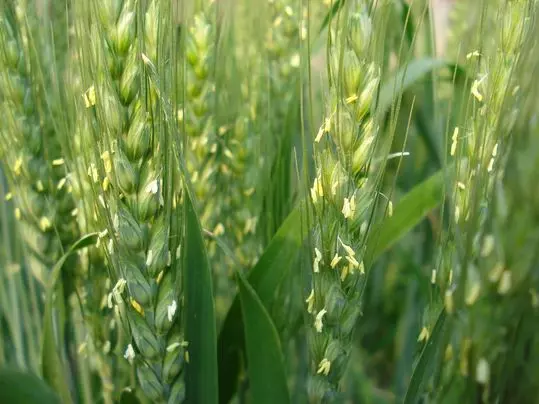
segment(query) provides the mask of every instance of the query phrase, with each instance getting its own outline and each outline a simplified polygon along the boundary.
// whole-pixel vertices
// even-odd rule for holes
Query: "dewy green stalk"
[[[159,91],[147,77],[147,70],[160,66],[158,58],[166,56],[159,52],[158,36],[168,31],[158,29],[158,23],[166,24],[162,7],[166,8],[166,4],[158,1],[143,3],[130,0],[90,1],[81,11],[89,12],[89,24],[78,27],[81,41],[89,41],[91,46],[82,56],[88,91],[84,93],[86,104],[94,122],[94,144],[87,169],[96,199],[98,220],[104,227],[100,233],[100,242],[108,256],[114,285],[107,299],[109,307],[114,307],[133,341],[125,347],[124,357],[136,367],[138,383],[144,394],[151,402],[174,403],[183,402],[185,389],[182,372],[189,358],[182,330],[182,307],[180,255],[180,232],[177,220],[180,214],[181,195],[179,188],[172,192],[170,187],[175,173],[171,160],[170,136],[166,132],[161,113]]]
[[[332,65],[331,77],[333,81],[327,118],[314,139],[316,175],[310,194],[314,209],[314,216],[312,289],[306,301],[311,362],[311,375],[309,383],[309,395],[312,402],[331,402],[338,399],[338,386],[344,372],[350,352],[350,345],[355,324],[360,314],[360,298],[366,279],[363,257],[369,219],[374,208],[376,195],[376,179],[369,163],[373,153],[379,130],[373,114],[373,102],[379,83],[379,68],[368,55],[371,31],[371,18],[360,1],[359,7],[349,9],[359,11],[351,13],[336,35],[332,35],[333,45],[331,49]]]
[[[71,194],[71,189],[66,179],[65,162],[61,154],[61,149],[43,98],[44,89],[40,87],[39,69],[32,50],[32,41],[26,20],[32,18],[32,13],[25,9],[21,5],[13,6],[4,3],[0,22],[0,76],[2,91],[0,96],[2,120],[0,127],[0,149],[5,172],[8,176],[12,191],[7,197],[13,197],[15,204],[15,215],[19,222],[21,234],[27,248],[29,263],[36,278],[43,283],[47,280],[47,271],[60,256],[63,250],[73,242],[78,235],[77,225],[71,218],[70,213],[75,206]]]

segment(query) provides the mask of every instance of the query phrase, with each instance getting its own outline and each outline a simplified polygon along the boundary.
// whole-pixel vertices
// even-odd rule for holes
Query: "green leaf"
[[[372,232],[370,237],[375,239],[369,242],[365,256],[365,265],[368,267],[386,250],[418,224],[426,215],[429,212],[438,206],[444,200],[444,170],[442,169],[421,183],[416,186],[403,197],[396,205],[392,216],[386,218],[375,226],[371,231]]]
[[[285,404],[290,402],[283,356],[280,344],[279,336],[270,316],[254,290],[241,273],[237,271],[237,278],[243,318],[248,366],[248,372],[250,384],[251,398],[253,402],[264,404],[280,403]]]
[[[304,204],[298,204],[285,220],[273,238],[255,266],[249,273],[248,281],[266,308],[271,301],[275,290],[285,276],[298,254],[308,229],[303,228],[301,218]],[[219,336],[218,347],[219,369],[219,394],[220,402],[228,403],[236,391],[240,367],[240,358],[245,348],[245,344],[240,301],[237,295],[227,314]]]
[[[217,359],[216,342],[216,323],[214,309],[211,272],[203,239],[202,232],[198,217],[194,209],[192,198],[188,190],[185,195],[185,235],[184,262],[185,274],[186,326],[187,340],[189,344],[190,363],[187,368],[186,395],[186,401],[190,403],[218,403]]]
[[[62,404],[59,398],[55,393],[46,383],[35,375],[12,369],[0,369],[0,403],[33,404],[37,403],[42,404]]]
[[[434,71],[445,67],[462,71],[461,67],[452,63],[440,59],[430,58],[423,58],[414,60],[402,67],[389,79],[383,84],[380,90],[377,109],[379,117],[382,118],[385,116],[392,106],[400,97],[405,92],[428,74]]]
[[[72,402],[72,399],[67,381],[66,365],[64,360],[63,333],[65,317],[63,313],[65,312],[63,293],[63,288],[61,282],[59,283],[61,272],[67,260],[72,254],[81,249],[95,244],[97,240],[97,233],[92,233],[82,237],[72,245],[69,249],[58,261],[53,268],[50,274],[47,287],[43,325],[43,333],[41,357],[42,362],[41,365],[43,378],[61,397],[62,403],[67,404]]]
[[[431,335],[421,353],[418,363],[414,369],[410,383],[404,400],[404,404],[415,404],[419,402],[425,380],[425,376],[431,374],[430,370],[440,353],[443,343],[442,339],[448,328],[450,323],[447,319],[445,309],[442,309],[437,319]]]

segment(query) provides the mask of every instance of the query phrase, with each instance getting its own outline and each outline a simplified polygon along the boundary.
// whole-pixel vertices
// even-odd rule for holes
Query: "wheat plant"
[[[538,164],[538,101],[539,3],[535,0],[487,0],[455,3],[448,16],[448,33],[434,23],[435,2],[427,0],[191,0],[0,0],[0,240],[0,402],[12,403],[428,403],[527,403],[536,402],[539,292],[537,247],[538,197],[534,182]],[[440,37],[449,38],[443,50],[436,48]]]

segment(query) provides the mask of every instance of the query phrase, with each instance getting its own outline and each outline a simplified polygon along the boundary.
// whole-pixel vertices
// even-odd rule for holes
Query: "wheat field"
[[[536,403],[539,392],[539,342],[536,324],[539,314],[539,198],[535,176],[539,167],[539,0],[172,0],[0,0],[0,403],[80,404],[279,403],[422,403]]]

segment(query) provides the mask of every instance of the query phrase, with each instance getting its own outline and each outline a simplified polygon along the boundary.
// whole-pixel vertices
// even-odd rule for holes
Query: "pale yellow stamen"
[[[135,352],[132,345],[130,344],[129,344],[126,349],[125,353],[124,354],[124,358],[128,360],[130,364],[132,364],[135,357]]]
[[[104,169],[106,173],[111,173],[112,171],[112,164],[110,154],[111,153],[107,150],[102,153],[101,157],[102,161],[103,159]]]
[[[350,271],[350,267],[349,265],[345,265],[342,269],[340,279],[343,283],[347,276]]]
[[[297,68],[300,66],[301,62],[300,55],[297,53],[296,53],[292,55],[290,61],[290,65],[295,68]]]
[[[477,300],[480,294],[480,286],[479,282],[475,282],[471,287],[465,299],[465,303],[469,306],[473,305]]]
[[[95,183],[99,182],[99,176],[98,171],[95,165],[95,164],[92,163],[88,169],[88,175],[93,181]]]
[[[502,272],[500,281],[498,287],[498,292],[503,295],[508,293],[510,291],[512,284],[512,275],[510,271],[506,270]]]
[[[353,94],[353,95],[346,98],[345,100],[346,104],[348,104],[352,103],[358,99],[358,98],[357,94]]]
[[[320,177],[316,177],[314,181],[313,186],[311,189],[311,197],[313,201],[313,203],[316,203],[319,197],[323,197],[324,195],[321,179]]]
[[[346,219],[353,218],[355,214],[356,207],[355,200],[355,195],[352,195],[351,199],[345,198],[344,199],[343,207],[341,212],[345,218]]]
[[[67,181],[67,179],[65,177],[60,179],[57,185],[57,190],[61,190],[65,185]]]
[[[167,306],[167,318],[169,322],[172,322],[177,309],[177,304],[176,300],[173,300],[171,304]]]
[[[323,318],[327,311],[324,307],[323,309],[318,312],[315,318],[315,320],[314,324],[315,328],[318,333],[321,333],[323,328]]]
[[[331,366],[331,362],[326,358],[323,358],[319,364],[318,371],[317,369],[317,374],[323,374],[326,376],[329,374]]]
[[[459,129],[458,127],[455,127],[452,137],[452,142],[451,146],[450,155],[453,156],[455,155],[457,146]]]
[[[218,223],[214,229],[213,232],[214,236],[220,236],[224,234],[225,233],[225,229],[222,223]]]
[[[159,191],[159,184],[158,180],[153,180],[146,186],[145,191],[154,195]]]
[[[472,85],[471,90],[471,94],[480,102],[484,101],[483,100],[483,95],[480,93],[479,88],[479,87],[483,79],[479,80],[475,80]]]
[[[41,218],[39,224],[40,229],[44,232],[51,228],[52,225],[49,219],[45,216],[44,216],[42,217]]]
[[[314,308],[314,289],[312,289],[310,294],[308,298],[304,301],[307,303],[307,311],[308,313],[312,313]]]
[[[322,255],[318,248],[315,248],[315,256],[313,264],[313,270],[316,274],[317,273],[319,272],[319,264],[322,260]]]
[[[487,169],[487,173],[488,171],[489,173],[493,171],[494,165],[494,158],[492,157],[489,162]]]
[[[427,341],[429,339],[430,335],[430,334],[427,328],[424,326],[421,331],[417,340],[419,342],[423,341]]]
[[[347,261],[355,268],[359,268],[360,264],[359,263],[356,259],[355,257],[351,256],[346,256]]]
[[[342,246],[345,250],[349,256],[355,256],[355,251],[348,245],[343,242],[339,237],[338,239]]]
[[[168,352],[172,352],[178,348],[182,346],[181,345],[179,342],[176,342],[171,344],[166,348],[167,353]]]
[[[20,156],[15,162],[13,169],[15,175],[17,176],[21,174],[22,164],[22,159]]]
[[[153,250],[150,249],[148,252],[145,264],[148,268],[151,264],[153,259]]]
[[[144,315],[144,310],[142,307],[135,299],[131,298],[130,302],[132,306],[139,314]]]
[[[89,108],[95,105],[96,103],[96,93],[95,88],[92,84],[91,88],[90,86],[87,91],[83,94],[83,98],[85,103],[85,108]]]
[[[341,261],[342,257],[337,254],[339,253],[336,253],[332,260],[330,264],[331,268],[335,268],[336,265]]]
[[[480,358],[477,364],[476,371],[476,381],[480,384],[484,385],[488,384],[490,377],[490,367],[488,361],[484,358]]]

